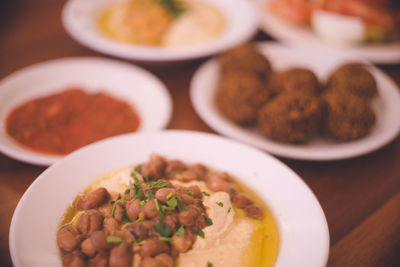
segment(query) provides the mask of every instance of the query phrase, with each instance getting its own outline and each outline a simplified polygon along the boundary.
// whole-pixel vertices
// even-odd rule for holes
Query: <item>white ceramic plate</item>
[[[381,71],[369,64],[369,69],[377,81],[379,92],[379,96],[372,103],[377,119],[375,125],[367,136],[357,140],[346,142],[337,142],[322,138],[313,140],[309,143],[296,145],[277,142],[264,137],[255,129],[244,128],[233,123],[221,114],[214,103],[214,97],[219,77],[219,65],[215,58],[205,63],[196,71],[191,82],[190,97],[195,110],[206,123],[217,132],[244,142],[279,156],[297,159],[321,161],[343,159],[357,156],[371,152],[387,144],[399,134],[400,128],[400,98],[399,89],[393,81]],[[270,60],[274,69],[281,70],[296,66],[308,68],[316,74],[321,81],[325,81],[332,71],[342,64],[352,61],[360,61],[360,59],[352,57],[347,57],[337,54],[329,54],[313,50],[304,50],[285,47],[274,43],[265,42],[259,45],[260,51],[266,55]]]
[[[255,0],[259,3],[259,8],[262,14],[260,19],[261,23],[260,27],[268,34],[277,39],[291,45],[295,45],[315,49],[335,51],[340,53],[363,57],[375,63],[382,64],[393,64],[400,63],[400,43],[398,42],[390,44],[367,44],[350,47],[340,47],[328,44],[322,40],[308,27],[303,27],[291,24],[278,17],[269,11],[266,4],[271,0]]]
[[[31,99],[62,91],[72,86],[80,86],[88,92],[103,92],[117,98],[125,101],[132,105],[139,115],[140,123],[138,131],[148,131],[161,129],[166,127],[172,114],[172,102],[168,91],[161,81],[152,74],[143,69],[130,64],[120,62],[113,60],[98,58],[82,57],[84,58],[69,58],[53,60],[29,66],[10,75],[0,82],[0,128],[0,151],[5,154],[17,160],[39,165],[49,165],[62,158],[62,156],[56,156],[34,152],[25,148],[18,144],[5,131],[5,120],[10,111],[18,105],[22,104]]]
[[[123,58],[151,63],[180,61],[198,58],[218,53],[238,44],[250,39],[257,29],[259,24],[258,15],[257,11],[253,2],[245,0],[196,0],[215,6],[223,13],[227,20],[227,25],[226,29],[221,35],[207,43],[185,47],[173,48],[144,46],[125,44],[114,41],[104,36],[100,31],[96,23],[99,13],[116,0],[69,0],[65,5],[62,14],[62,21],[65,29],[76,41],[94,50],[107,54]]]
[[[267,204],[277,220],[280,233],[280,249],[275,267],[299,266],[316,267],[326,266],[329,248],[329,232],[324,214],[316,198],[299,176],[279,161],[265,153],[245,145],[214,135],[196,132],[171,130],[157,133],[146,133],[128,134],[103,140],[76,151],[50,167],[35,180],[22,197],[14,213],[10,229],[10,252],[15,267],[24,267],[61,266],[56,241],[56,234],[59,222],[66,209],[77,195],[94,180],[116,169],[147,161],[150,154],[155,153],[171,158],[180,159],[188,163],[201,162],[207,166],[228,172],[244,182],[258,194]]]

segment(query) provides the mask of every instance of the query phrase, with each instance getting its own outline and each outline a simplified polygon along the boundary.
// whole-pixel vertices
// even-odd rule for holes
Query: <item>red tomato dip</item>
[[[35,151],[45,153],[61,155],[67,154],[85,145],[104,138],[120,134],[137,131],[139,124],[139,118],[136,112],[128,103],[114,98],[103,93],[86,93],[82,88],[70,88],[64,91],[44,97],[31,100],[17,107],[11,111],[6,120],[6,130],[9,135],[23,145]]]

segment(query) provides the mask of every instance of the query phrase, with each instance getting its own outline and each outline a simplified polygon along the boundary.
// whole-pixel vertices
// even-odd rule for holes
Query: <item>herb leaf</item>
[[[202,230],[202,229],[199,228],[196,232],[197,235],[204,239],[205,238],[205,234]]]
[[[184,237],[185,236],[185,232],[184,225],[180,225],[180,226],[176,232],[175,233],[176,236],[180,236]]]
[[[172,232],[170,228],[167,224],[162,222],[158,222],[158,223],[154,225],[153,229],[163,237],[170,237],[172,233]]]
[[[213,223],[211,219],[212,218],[206,217],[206,222],[208,227],[209,226],[213,225]]]
[[[115,236],[107,236],[106,238],[106,242],[109,243],[121,243],[126,241],[123,238]]]
[[[218,206],[223,207],[225,205],[221,202],[216,202],[216,203]]]

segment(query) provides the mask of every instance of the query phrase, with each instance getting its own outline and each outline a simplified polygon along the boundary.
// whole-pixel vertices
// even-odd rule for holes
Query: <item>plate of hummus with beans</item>
[[[147,267],[198,266],[289,266],[296,264],[311,266],[324,266],[328,257],[329,237],[325,216],[317,200],[310,190],[294,172],[273,157],[245,145],[209,134],[170,130],[157,133],[127,134],[105,139],[74,152],[45,171],[30,187],[23,196],[14,213],[10,229],[10,250],[14,266],[111,266]],[[42,210],[39,217],[34,210]],[[307,246],[302,245],[307,238]]]

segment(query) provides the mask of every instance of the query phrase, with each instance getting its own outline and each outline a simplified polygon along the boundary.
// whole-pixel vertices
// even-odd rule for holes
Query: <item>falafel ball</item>
[[[322,110],[321,103],[317,97],[309,94],[296,93],[290,92],[284,92],[265,104],[259,111],[258,116],[258,125],[260,132],[267,137],[278,141],[292,143],[303,143],[319,133],[321,124]]]
[[[270,93],[266,84],[255,75],[250,73],[242,73],[235,75],[229,75],[223,76],[216,92],[216,104],[222,114],[223,114],[230,119],[235,122],[242,125],[250,125],[256,121],[257,113],[258,109],[267,101],[270,96]]]
[[[377,93],[377,84],[375,79],[371,73],[368,70],[365,65],[357,63],[348,63],[340,67],[335,71],[333,73],[328,80],[327,86],[329,91],[330,90],[348,92],[355,95],[363,98],[367,100],[373,98]]]
[[[250,44],[242,44],[223,53],[219,58],[220,67],[222,76],[231,73],[235,73],[249,72],[253,73],[257,75],[263,79],[268,77],[272,71],[270,63],[266,57],[258,51],[254,45]]]
[[[323,128],[326,135],[340,141],[345,141],[357,139],[368,134],[375,122],[376,118],[373,110],[365,99],[349,94],[333,92],[327,92],[323,98],[324,107],[323,116]]]
[[[273,74],[270,78],[270,87],[274,92],[279,93],[286,91],[293,92],[299,92],[312,94],[316,95],[319,94],[321,87],[317,77],[313,72],[307,69],[295,67],[296,68],[291,68],[287,70]]]

